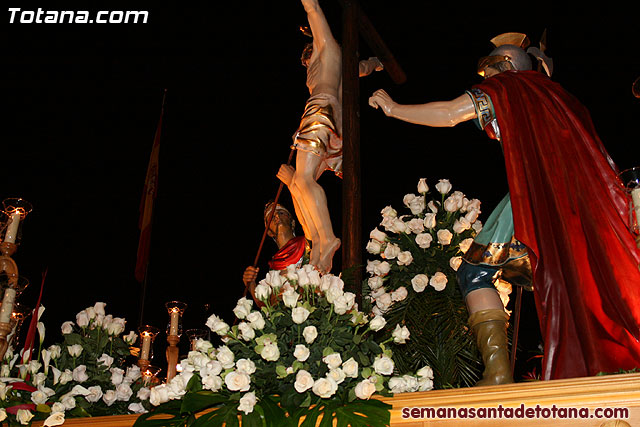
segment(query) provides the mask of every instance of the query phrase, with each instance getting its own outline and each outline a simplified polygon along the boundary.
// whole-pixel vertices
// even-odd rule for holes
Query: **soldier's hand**
[[[379,89],[373,93],[373,94],[369,99],[369,105],[374,108],[381,108],[385,115],[389,116],[393,115],[391,113],[392,109],[396,104],[388,94],[383,89]]]

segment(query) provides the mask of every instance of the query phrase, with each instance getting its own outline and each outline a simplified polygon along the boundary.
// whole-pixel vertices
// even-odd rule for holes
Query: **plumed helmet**
[[[525,34],[519,33],[505,33],[495,37],[490,41],[494,44],[495,48],[489,55],[480,59],[478,63],[478,74],[484,77],[485,69],[488,67],[499,63],[506,62],[510,64],[514,70],[532,70],[532,63],[531,59],[525,50],[529,45],[529,39]]]

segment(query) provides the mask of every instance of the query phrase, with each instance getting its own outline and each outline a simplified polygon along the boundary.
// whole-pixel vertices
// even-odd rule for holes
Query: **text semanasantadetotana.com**
[[[496,407],[413,407],[403,407],[401,411],[402,418],[429,419],[453,419],[457,418],[464,419],[474,418],[481,419],[543,419],[547,418],[566,419],[600,418],[604,419],[615,418],[620,419],[629,418],[629,409],[624,407],[596,408],[592,410],[586,407],[577,408],[573,407],[542,406],[538,405],[529,407],[523,404],[516,407],[504,407],[500,404]]]

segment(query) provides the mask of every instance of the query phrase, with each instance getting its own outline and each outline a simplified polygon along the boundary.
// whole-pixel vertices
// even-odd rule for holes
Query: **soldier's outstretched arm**
[[[385,115],[411,123],[434,127],[451,127],[463,122],[476,118],[476,113],[474,105],[470,97],[466,94],[460,96],[450,101],[443,101],[431,102],[423,104],[405,105],[396,103],[385,91],[381,89],[373,93],[369,100],[369,105],[373,107],[382,109]]]

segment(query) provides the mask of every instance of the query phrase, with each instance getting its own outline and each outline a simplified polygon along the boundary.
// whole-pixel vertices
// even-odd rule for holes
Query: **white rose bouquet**
[[[205,340],[197,341],[197,349],[180,362],[183,371],[171,381],[152,388],[150,401],[158,407],[138,418],[135,427],[154,426],[151,416],[162,413],[173,416],[171,425],[181,425],[205,409],[216,408],[197,417],[199,425],[237,425],[239,417],[243,425],[298,426],[301,418],[305,416],[305,425],[315,425],[320,418],[329,426],[334,417],[339,425],[364,426],[387,426],[390,418],[390,406],[374,398],[374,394],[389,395],[388,383],[396,371],[391,349],[386,343],[375,342],[374,335],[386,324],[382,315],[370,320],[358,309],[354,294],[344,291],[344,283],[340,277],[328,274],[321,276],[309,265],[297,269],[293,266],[283,272],[271,271],[257,285],[256,294],[262,303],[260,309],[255,308],[252,300],[242,297],[234,311],[238,321],[231,327],[216,315],[210,317],[206,325],[223,339],[218,347]],[[410,375],[415,390],[426,390],[432,387],[427,368],[426,375]]]
[[[77,314],[75,321],[64,322],[61,328],[63,341],[49,346],[44,345],[45,329],[43,323],[38,322],[37,328],[39,339],[34,342],[32,356],[27,349],[16,351],[9,349],[0,365],[0,425],[5,419],[12,425],[30,425],[32,421],[45,420],[45,425],[54,426],[63,424],[66,418],[142,413],[147,411],[151,406],[148,400],[151,389],[143,384],[140,369],[135,363],[136,358],[129,359],[131,346],[136,340],[135,332],[121,337],[125,329],[126,320],[104,313],[105,303],[98,302],[94,306],[86,308]],[[41,307],[38,313],[38,320],[45,308]]]
[[[396,368],[400,373],[414,372],[427,364],[435,373],[435,388],[467,386],[475,384],[479,374],[480,361],[474,342],[466,325],[468,316],[456,279],[456,272],[462,261],[462,257],[483,225],[478,219],[482,203],[476,199],[468,199],[461,191],[453,191],[452,183],[442,178],[436,185],[432,196],[426,178],[418,182],[418,194],[406,194],[403,203],[408,212],[401,214],[389,205],[381,211],[382,221],[370,234],[367,251],[377,257],[367,262],[368,277],[363,285],[365,300],[370,304],[363,308],[374,316],[384,316],[387,322],[381,334],[391,337],[394,343],[394,357]],[[394,391],[405,390],[410,381],[396,378],[391,387]]]

